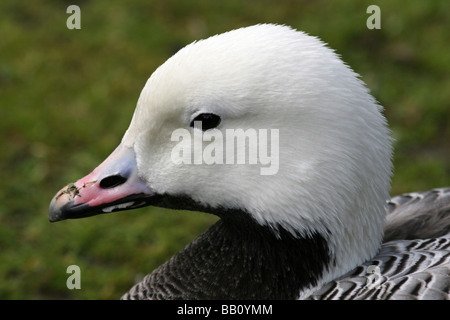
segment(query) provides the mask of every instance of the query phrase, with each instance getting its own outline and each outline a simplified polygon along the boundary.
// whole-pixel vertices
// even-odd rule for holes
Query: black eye
[[[191,121],[190,126],[192,127],[201,125],[202,132],[216,127],[220,124],[221,120],[220,116],[210,113],[202,113],[198,115]],[[195,122],[201,122],[196,124],[195,123]]]

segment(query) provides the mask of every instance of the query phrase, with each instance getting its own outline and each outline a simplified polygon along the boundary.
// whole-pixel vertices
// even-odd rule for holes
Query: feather
[[[336,280],[332,281],[311,295],[309,299],[432,299],[450,299],[450,188],[442,188],[421,192],[408,193],[394,197],[387,202],[387,221],[384,242],[379,253],[375,257]]]

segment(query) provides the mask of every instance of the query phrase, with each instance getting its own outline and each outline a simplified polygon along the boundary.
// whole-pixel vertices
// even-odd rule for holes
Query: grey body
[[[387,221],[384,242],[378,255],[369,261],[342,277],[326,285],[309,298],[316,299],[430,299],[435,300],[450,299],[450,188],[444,188],[405,194],[393,198],[387,202]]]
[[[237,299],[241,298],[260,299],[294,299],[301,288],[307,287],[315,284],[315,279],[321,276],[321,270],[334,261],[327,250],[326,243],[319,235],[309,239],[294,239],[286,234],[277,240],[270,231],[259,226],[250,219],[241,219],[229,218],[225,216],[225,220],[221,220],[190,244],[186,248],[146,277],[121,298],[126,299]],[[377,256],[340,278],[329,283],[311,295],[309,299],[450,299],[450,188],[446,188],[417,193],[406,194],[392,198],[387,204],[387,221],[384,242]]]

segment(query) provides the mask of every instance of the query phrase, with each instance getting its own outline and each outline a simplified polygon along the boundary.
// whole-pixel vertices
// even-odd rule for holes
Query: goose
[[[337,54],[318,38],[284,25],[259,24],[230,31],[191,43],[173,55],[150,76],[141,93],[129,127],[118,146],[106,160],[85,177],[62,188],[51,200],[48,219],[52,222],[150,206],[205,212],[219,216],[219,220],[179,252],[132,287],[122,299],[450,299],[450,187],[402,195],[389,199],[392,169],[392,138],[382,108],[359,77]]]

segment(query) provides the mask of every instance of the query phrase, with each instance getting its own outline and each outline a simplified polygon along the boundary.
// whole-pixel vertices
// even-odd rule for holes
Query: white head
[[[272,25],[258,25],[232,31],[190,44],[178,52],[155,71],[146,84],[141,94],[131,124],[122,141],[121,147],[135,151],[137,164],[137,174],[155,194],[184,195],[205,206],[241,209],[249,213],[259,224],[273,227],[275,233],[280,226],[296,235],[308,235],[315,231],[326,235],[338,267],[326,276],[330,279],[345,272],[374,255],[379,248],[383,233],[385,215],[384,206],[390,186],[391,162],[391,141],[382,110],[355,73],[318,39],[284,26]],[[196,129],[190,127],[192,120],[202,112],[220,116],[220,125],[204,133],[221,131],[225,137],[225,129],[279,129],[279,164],[274,175],[261,175],[261,164],[181,164],[173,162],[172,151],[180,142],[170,140],[175,129],[183,128],[193,133]],[[77,188],[83,188],[77,181]]]

